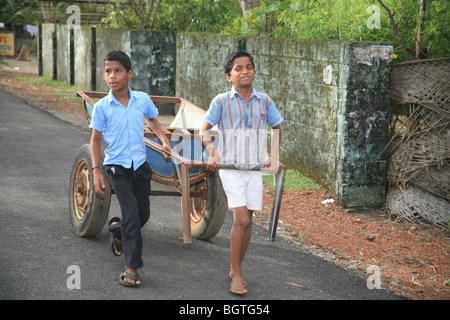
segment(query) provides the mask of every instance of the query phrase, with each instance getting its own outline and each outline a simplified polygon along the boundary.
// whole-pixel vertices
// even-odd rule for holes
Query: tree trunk
[[[49,7],[47,7],[46,3],[44,1],[40,1],[42,9],[43,16],[44,22],[48,23],[49,21],[50,23],[50,12],[49,8],[50,6],[50,2],[48,5]]]
[[[408,60],[406,52],[406,48],[403,45],[403,43],[398,30],[398,24],[394,22],[396,21],[394,19],[395,11],[393,14],[391,11],[382,1],[383,0],[378,0],[378,1],[385,9],[386,10],[391,22],[391,28],[393,31],[395,39],[400,48],[402,52],[402,55],[405,61],[409,61]]]
[[[423,47],[423,32],[424,28],[425,18],[426,0],[420,0],[419,13],[419,19],[416,40],[415,56],[416,60],[423,59],[427,58],[426,57],[426,53]]]
[[[260,6],[260,0],[239,0],[240,5],[243,12],[244,16],[246,15],[246,11],[249,10],[256,8]]]

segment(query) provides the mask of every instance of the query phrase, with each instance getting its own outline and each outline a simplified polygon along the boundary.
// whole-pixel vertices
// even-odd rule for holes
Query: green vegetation
[[[109,5],[78,3],[84,24],[89,19],[97,20],[103,15],[102,25],[115,28],[158,30],[167,30],[175,32],[209,32],[248,36],[270,36],[274,37],[328,39],[368,41],[388,41],[394,45],[394,56],[396,62],[408,60],[449,56],[449,40],[450,34],[449,13],[450,9],[449,0],[277,0],[260,0],[260,6],[242,13],[240,3],[246,0],[115,0]],[[24,24],[37,23],[40,17],[47,21],[57,20],[61,22],[67,20],[70,14],[66,12],[69,4],[65,2],[47,2],[35,0],[0,0],[0,21],[7,23],[20,23]]]
[[[275,37],[327,39],[370,41],[387,41],[393,44],[395,61],[412,60],[423,58],[443,57],[449,55],[449,9],[448,0],[425,1],[426,7],[420,7],[420,0],[333,0],[261,0],[261,6],[247,11],[243,16],[238,0],[194,0],[190,1],[178,0],[117,0],[108,11],[108,15],[102,22],[112,27],[121,28],[161,30],[170,30],[176,32],[218,32],[228,34],[247,36],[271,36]]]
[[[238,1],[222,0],[195,0],[191,1],[179,0],[118,0],[110,6],[110,10],[108,15],[102,22],[116,28],[139,29],[162,30],[168,30],[176,32],[220,32],[221,28],[240,15],[240,10]]]
[[[286,173],[285,180],[283,188],[285,190],[290,190],[313,189],[321,189],[322,187],[318,184],[312,180],[305,176],[299,173],[298,171],[290,169]],[[263,183],[266,188],[274,188],[274,182],[273,175],[263,175]]]
[[[0,0],[0,22],[6,23],[27,24],[33,24],[38,23],[39,19],[39,11],[41,6],[38,0]]]
[[[420,38],[419,58],[445,57],[449,55],[449,11],[447,0],[428,2],[423,13],[423,19],[420,18],[419,0],[382,0],[386,8],[382,6],[378,0],[286,0],[282,1],[268,0],[261,2],[261,7],[252,10],[245,16],[235,19],[231,27],[224,28],[229,34],[272,36],[276,37],[330,39],[368,41],[390,41],[394,46],[394,57],[399,61],[407,59],[414,60],[416,53],[416,41]],[[393,19],[398,28],[398,39],[395,34],[387,9],[393,13]],[[423,21],[423,27],[419,38],[418,25]],[[401,39],[402,45],[397,40]]]
[[[53,22],[64,23],[73,12],[71,11],[67,12],[68,7],[71,5],[76,5],[80,10],[82,20],[90,23],[94,21],[99,22],[101,18],[107,15],[104,4],[99,4],[86,2],[56,1],[24,0],[0,0],[0,21],[7,24],[11,23],[18,24],[31,24],[35,25],[41,22]]]

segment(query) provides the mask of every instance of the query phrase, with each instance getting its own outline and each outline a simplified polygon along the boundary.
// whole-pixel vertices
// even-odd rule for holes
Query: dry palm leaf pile
[[[389,187],[386,200],[386,210],[389,215],[394,215],[411,222],[428,222],[446,228],[450,226],[450,87],[450,58],[407,62],[393,65],[391,84],[391,105],[401,105],[407,109],[407,116],[401,128],[388,145],[388,177]]]

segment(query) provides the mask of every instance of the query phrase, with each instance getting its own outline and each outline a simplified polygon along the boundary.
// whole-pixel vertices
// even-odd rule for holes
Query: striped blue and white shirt
[[[276,107],[274,103],[268,95],[258,92],[254,88],[247,104],[234,87],[228,92],[220,94],[213,99],[204,119],[213,126],[217,124],[219,133],[219,142],[217,146],[222,158],[222,163],[228,163],[232,164],[239,169],[250,169],[266,162],[266,125],[274,127],[281,123],[283,119]]]

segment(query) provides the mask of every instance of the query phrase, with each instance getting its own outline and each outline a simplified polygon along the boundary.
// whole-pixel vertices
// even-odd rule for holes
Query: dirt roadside
[[[290,241],[303,250],[310,252],[366,279],[373,279],[378,273],[381,277],[381,287],[411,299],[424,300],[450,300],[450,232],[437,227],[421,224],[414,224],[388,219],[382,210],[362,211],[346,210],[332,203],[322,204],[323,200],[333,198],[324,190],[284,191],[277,237],[281,237]],[[6,64],[0,65],[0,88],[22,98],[35,107],[45,110],[66,121],[82,126],[87,127],[81,100],[74,99],[75,92],[17,80],[17,76],[38,77],[36,57],[32,57],[27,61],[18,61],[14,59],[5,59]],[[255,223],[268,227],[274,192],[266,189],[264,199],[264,209],[254,215]],[[169,115],[160,119],[162,125],[168,125],[172,119]]]

